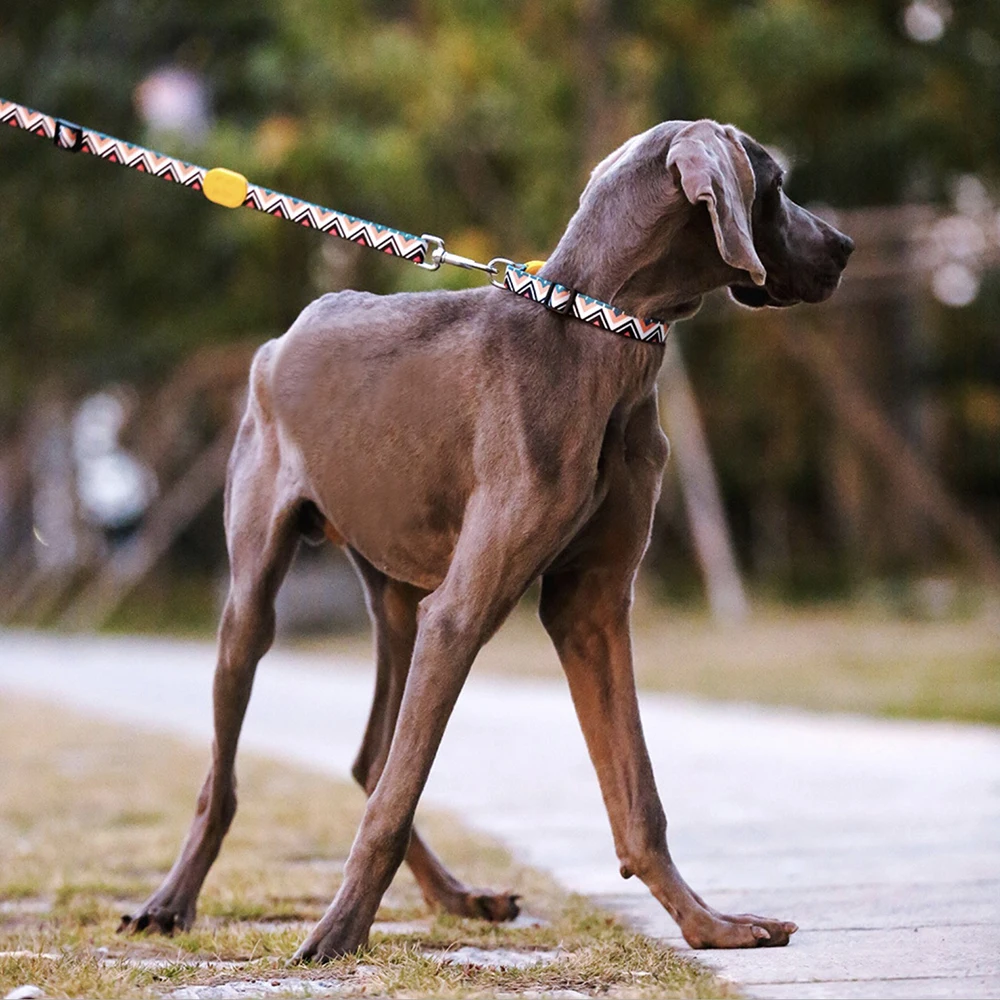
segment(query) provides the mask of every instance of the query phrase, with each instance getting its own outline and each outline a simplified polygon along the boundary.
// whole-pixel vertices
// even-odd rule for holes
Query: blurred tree
[[[658,77],[656,111],[662,118],[707,116],[735,122],[762,141],[779,147],[791,159],[793,194],[801,200],[822,200],[845,208],[859,205],[892,204],[910,198],[941,198],[952,172],[975,170],[1000,181],[1000,7],[994,4],[929,4],[943,12],[941,38],[920,42],[904,29],[910,0],[766,0],[757,3],[728,0],[689,0],[679,3],[642,4],[640,24],[670,52]]]
[[[86,158],[57,154],[24,133],[4,134],[0,162],[0,333],[3,345],[0,410],[6,417],[49,372],[63,371],[85,386],[115,377],[157,374],[204,338],[235,335],[280,321],[275,296],[247,282],[232,295],[231,276],[245,264],[249,229],[208,210],[184,192]],[[146,138],[133,101],[136,89],[151,71],[165,64],[184,66],[204,76],[216,114],[251,119],[261,114],[245,62],[272,34],[267,15],[253,2],[217,4],[209,14],[201,4],[84,0],[70,4],[42,0],[32,5],[6,5],[0,17],[0,94],[122,137]],[[257,242],[257,268],[292,271],[277,252],[265,253]],[[174,154],[201,152],[177,136],[161,136]]]
[[[556,241],[594,161],[629,136],[661,119],[707,117],[735,122],[789,158],[791,196],[849,207],[946,197],[956,174],[974,171],[989,184],[1000,183],[1000,5],[916,0],[575,0],[500,4],[477,0],[220,0],[207,7],[193,0],[40,0],[0,7],[0,95],[208,165],[224,163],[269,186],[415,232],[434,231],[471,256],[541,257]],[[278,334],[315,293],[349,284],[385,291],[477,283],[475,276],[427,272],[248,213],[225,213],[177,189],[92,160],[55,153],[30,136],[13,133],[0,136],[0,428],[17,420],[25,400],[50,372],[64,373],[82,389],[115,378],[151,383],[199,344]],[[756,388],[775,364],[766,347],[740,339],[738,323],[692,325],[690,368],[703,400],[727,496],[735,509],[752,496],[765,497],[740,534],[749,556],[754,524],[781,524],[797,509],[801,551],[810,557],[827,545],[817,473],[826,453],[806,385],[783,375],[767,399]],[[205,135],[154,132],[138,112],[137,93],[150,74],[165,67],[184,69],[205,82],[211,123]],[[996,408],[990,391],[954,394],[984,427]],[[984,473],[954,472],[984,494],[998,475],[992,463]]]
[[[736,122],[793,159],[792,195],[850,205],[896,202],[914,195],[941,197],[956,170],[1000,175],[1000,9],[990,4],[960,6],[938,42],[920,44],[903,30],[905,2],[856,0],[675,0],[652,3],[565,0],[544,4],[497,5],[477,0],[431,0],[402,4],[343,0],[334,11],[321,0],[221,0],[217,4],[42,0],[30,5],[8,5],[0,16],[0,93],[121,136],[162,143],[172,153],[229,164],[266,183],[413,231],[437,230],[468,252],[537,256],[557,239],[592,161],[627,137],[660,118],[709,116]],[[53,155],[25,136],[9,135],[0,155],[0,317],[5,345],[3,409],[38,379],[39,369],[65,363],[89,378],[161,369],[199,341],[276,331],[311,296],[310,263],[321,240],[262,220],[222,214],[177,191],[84,159]],[[147,133],[136,111],[136,90],[151,72],[165,65],[185,67],[205,78],[214,126],[202,141]],[[350,260],[357,277],[381,290],[426,285],[427,276],[361,255]]]

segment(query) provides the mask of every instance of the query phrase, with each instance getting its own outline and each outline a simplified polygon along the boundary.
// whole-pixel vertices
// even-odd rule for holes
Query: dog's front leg
[[[518,504],[516,497],[506,494],[470,500],[460,537],[447,575],[441,586],[420,603],[413,659],[389,752],[346,863],[343,882],[331,906],[296,954],[299,959],[328,959],[354,950],[365,943],[382,896],[406,854],[417,804],[448,720],[478,649],[500,625],[552,549],[552,527],[545,521],[550,506]],[[526,511],[540,519],[536,525],[527,522]]]
[[[736,948],[785,944],[797,928],[794,923],[746,914],[727,916],[712,909],[687,885],[671,859],[666,840],[666,820],[657,790],[642,730],[634,681],[630,636],[631,575],[605,569],[545,576],[540,609],[542,620],[555,645],[566,674],[580,723],[596,770],[611,824],[623,877],[638,875],[678,924],[687,942],[694,948]]]

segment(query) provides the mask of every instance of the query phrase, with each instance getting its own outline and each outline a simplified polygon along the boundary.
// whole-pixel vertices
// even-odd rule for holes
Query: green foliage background
[[[438,232],[452,249],[476,255],[544,256],[560,234],[591,166],[624,139],[662,119],[708,117],[732,122],[795,157],[789,193],[801,202],[822,201],[842,208],[944,199],[955,174],[973,171],[994,187],[1000,182],[1000,4],[958,2],[942,39],[920,45],[904,33],[901,0],[503,0],[215,0],[37,0],[0,6],[0,95],[202,163],[230,165],[260,183],[413,232]],[[0,430],[14,428],[25,401],[52,372],[61,372],[80,389],[118,378],[150,386],[199,345],[275,335],[326,285],[322,237],[248,213],[226,213],[178,189],[86,158],[57,154],[31,136],[0,134]],[[773,486],[816,507],[809,480],[821,458],[805,444],[763,466],[782,418],[759,399],[768,358],[733,349],[737,333],[718,323],[690,353],[728,498],[735,509],[743,496]],[[210,88],[215,125],[202,144],[146,134],[132,99],[136,86],[153,70],[170,63],[203,73]],[[1000,367],[994,324],[996,292],[989,284],[977,306],[943,320],[946,332],[931,375],[960,397],[971,381],[996,402]],[[429,275],[393,260],[345,248],[352,284],[382,292],[478,281],[462,273]],[[961,425],[978,462],[952,470],[958,487],[993,505],[1000,469],[986,431]],[[793,384],[782,402],[808,413],[808,401]]]

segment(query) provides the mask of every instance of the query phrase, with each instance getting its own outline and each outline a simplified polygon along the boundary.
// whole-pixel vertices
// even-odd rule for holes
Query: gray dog
[[[350,291],[324,296],[305,309],[285,335],[261,347],[252,365],[248,405],[230,458],[225,523],[232,584],[221,621],[214,689],[215,739],[211,766],[187,840],[164,884],[123,927],[167,931],[193,923],[198,894],[236,810],[234,760],[257,663],[273,641],[275,596],[300,538],[345,545],[365,585],[377,646],[376,697],[353,773],[370,796],[336,899],[296,954],[303,959],[333,957],[364,945],[381,898],[405,857],[430,905],[458,914],[502,921],[517,915],[517,897],[470,890],[449,873],[412,827],[415,810],[449,717],[475,656],[532,582],[541,577],[540,617],[558,652],[606,803],[623,877],[639,875],[695,948],[785,945],[796,924],[750,914],[726,915],[711,908],[683,881],[668,852],[665,820],[640,725],[629,642],[633,579],[646,547],[669,446],[658,421],[655,383],[663,347],[618,337],[491,286],[470,291],[380,296]],[[595,168],[571,223],[540,274],[638,316],[673,321],[694,314],[706,292],[725,285],[737,301],[753,308],[822,301],[835,290],[853,245],[850,239],[785,197],[780,167],[757,143],[734,128],[706,121],[662,123],[626,143]]]

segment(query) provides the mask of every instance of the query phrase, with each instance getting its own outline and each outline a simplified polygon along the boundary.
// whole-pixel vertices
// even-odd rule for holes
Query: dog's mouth
[[[735,301],[750,308],[776,307],[780,308],[792,306],[801,303],[819,303],[827,300],[840,285],[841,272],[825,273],[804,284],[799,282],[799,287],[791,288],[770,286],[770,282],[765,286],[734,284],[728,286],[730,294]]]
[[[777,307],[785,307],[795,305],[801,300],[796,298],[784,299],[777,299],[765,286],[732,284],[728,286],[729,293],[735,301],[750,308]]]

